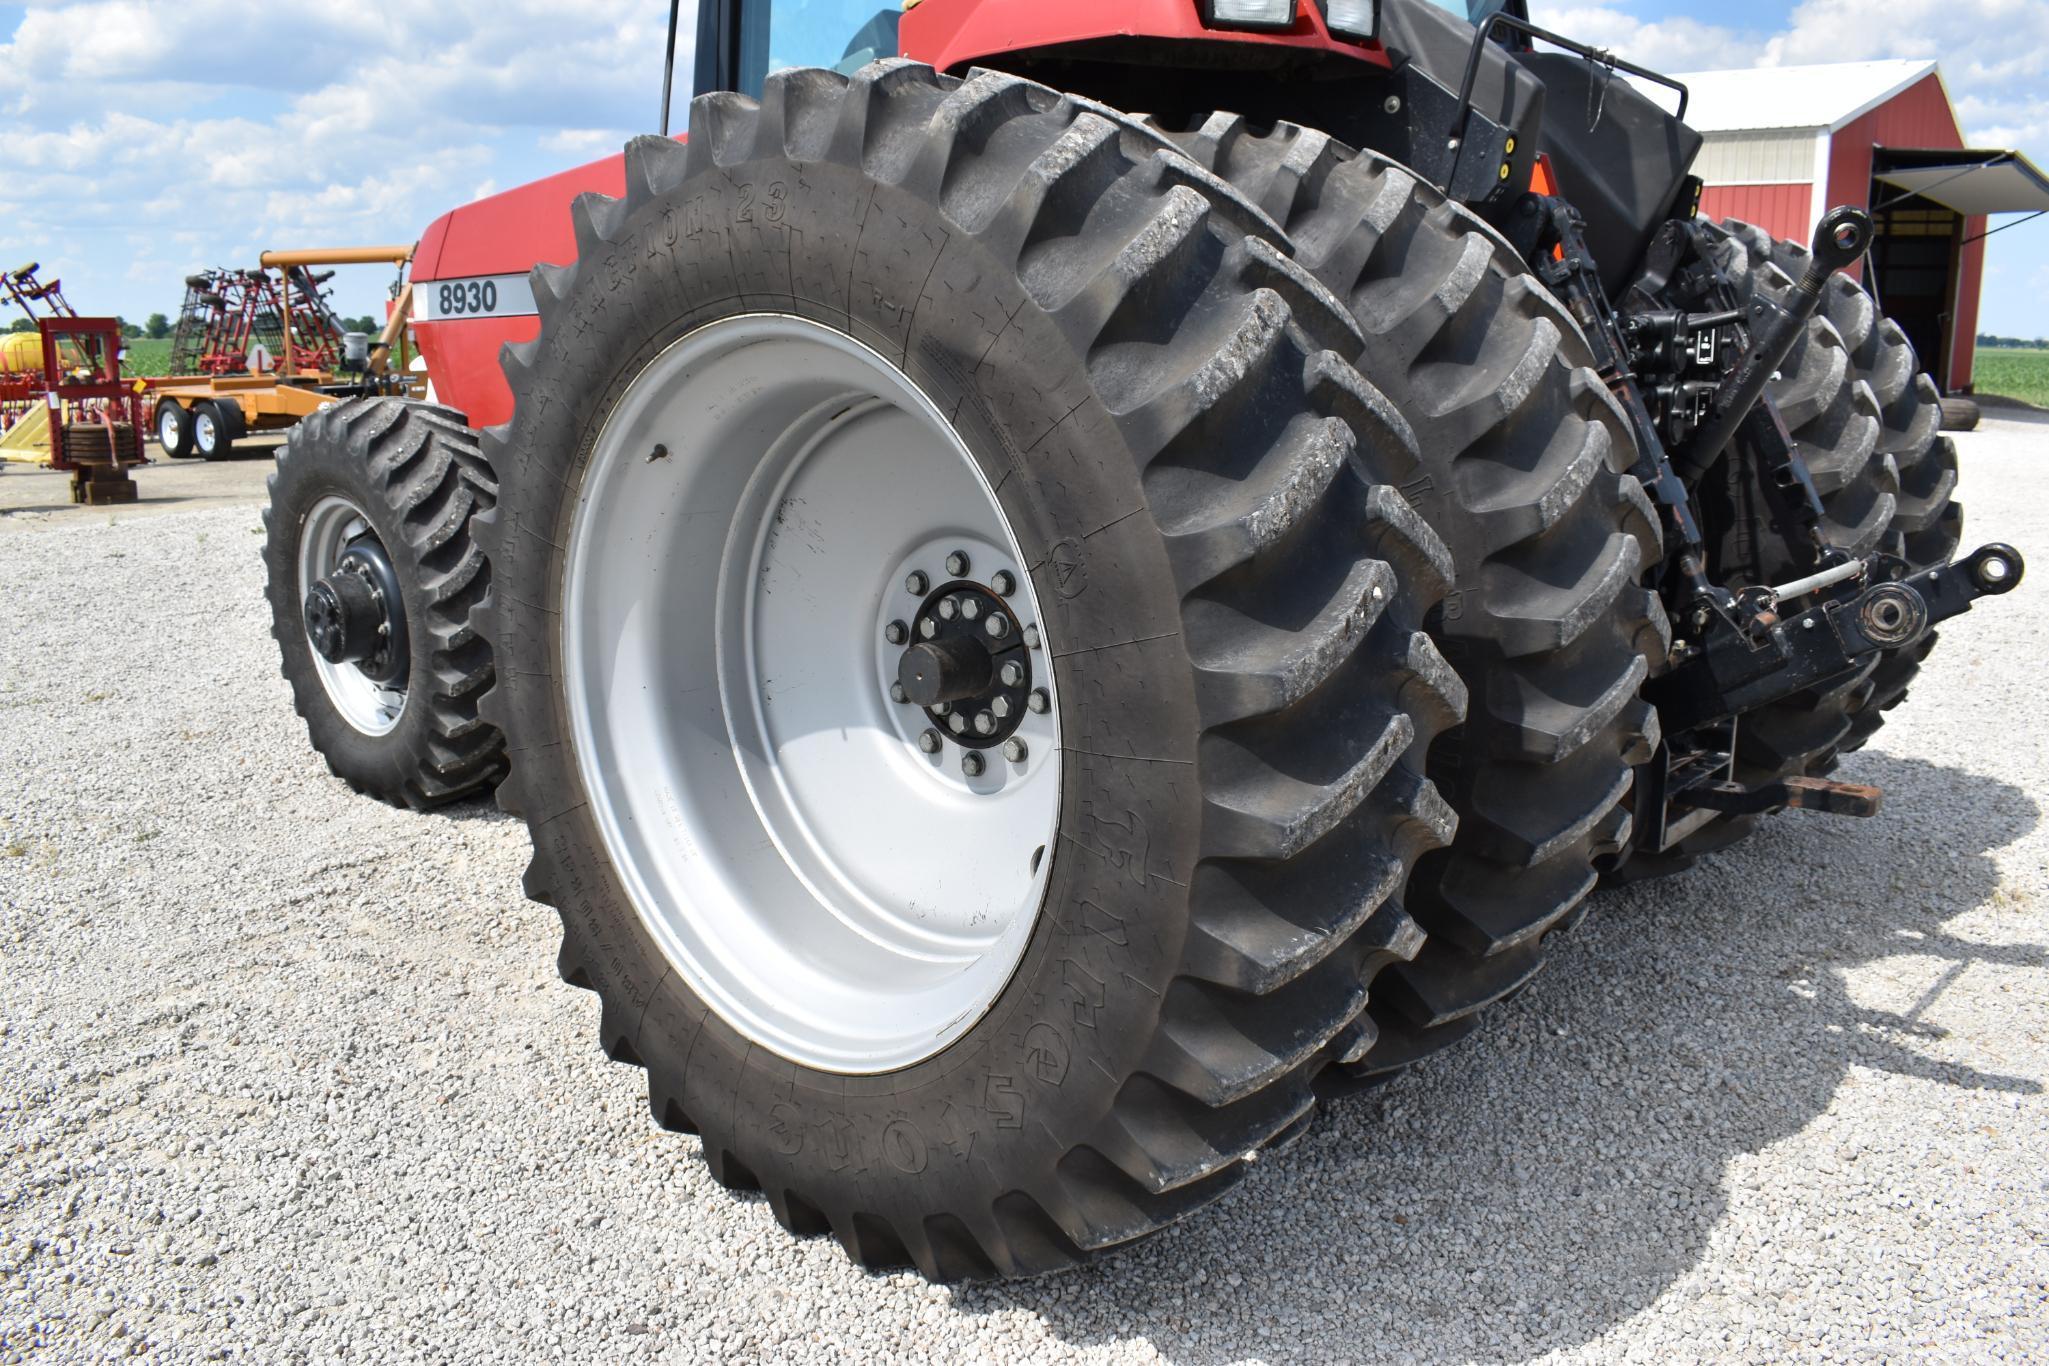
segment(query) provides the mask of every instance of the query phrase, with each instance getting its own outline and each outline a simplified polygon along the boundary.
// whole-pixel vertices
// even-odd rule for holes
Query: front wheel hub
[[[408,672],[409,654],[397,575],[380,545],[368,539],[351,543],[333,572],[316,582],[306,596],[303,612],[309,642],[322,658],[335,665],[350,664],[376,683],[400,685]]]

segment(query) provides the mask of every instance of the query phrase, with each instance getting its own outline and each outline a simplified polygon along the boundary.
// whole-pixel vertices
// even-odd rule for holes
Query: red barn
[[[1711,218],[1738,217],[1804,243],[1826,208],[1848,203],[1871,210],[1878,230],[1871,252],[1855,272],[1908,333],[1927,368],[1947,392],[1970,392],[1988,213],[2049,211],[2049,178],[2018,152],[1968,148],[1936,62],[1889,60],[1695,73],[1680,76],[1693,93],[1686,120],[1707,138],[1695,171],[1707,182],[1701,211]]]

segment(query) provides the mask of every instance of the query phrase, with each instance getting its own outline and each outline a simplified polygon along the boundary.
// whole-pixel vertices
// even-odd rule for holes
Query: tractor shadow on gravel
[[[1332,1107],[1307,1136],[1207,1214],[1097,1266],[1042,1282],[959,1288],[952,1304],[967,1314],[1025,1308],[1070,1342],[1111,1342],[1143,1336],[1175,1361],[1290,1360],[1328,1350],[1334,1323],[1364,1359],[1437,1360],[1516,1357],[1582,1345],[1641,1311],[1700,1261],[1729,1204],[1722,1184],[1730,1163],[1800,1131],[1828,1110],[1853,1070],[1904,1075],[1967,1092],[2040,1093],[2040,1082],[1958,1062],[1979,1050],[1940,1026],[1942,996],[1964,972],[2049,968],[2049,946],[1988,944],[1952,934],[1948,922],[2003,898],[1992,852],[2034,831],[2041,812],[2020,788],[1955,769],[1868,751],[1845,764],[1845,777],[1887,789],[1888,812],[1866,822],[1789,814],[1677,878],[1599,895],[1594,914],[1560,945],[1545,976],[1467,1043],[1379,1091]],[[1821,1166],[1856,1161],[1859,1137],[1826,1141]],[[1849,985],[1846,973],[1895,959],[1882,987]],[[1815,1220],[1843,1217],[1834,1205],[1808,1211]]]

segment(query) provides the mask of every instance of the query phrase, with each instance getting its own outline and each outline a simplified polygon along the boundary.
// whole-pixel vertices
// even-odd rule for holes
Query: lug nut
[[[942,701],[934,705],[931,710],[940,715],[945,715],[950,714],[953,705],[949,702]]]
[[[919,635],[928,640],[936,636],[937,630],[937,622],[931,618],[927,617],[921,619],[919,623]]]
[[[956,616],[959,610],[959,605],[955,598],[941,599],[936,609],[939,616],[943,619],[951,620]]]
[[[1026,742],[1020,738],[1013,737],[1004,743],[1003,752],[1007,760],[1014,763],[1022,763],[1028,758],[1028,748]]]
[[[886,641],[893,645],[901,645],[907,641],[909,634],[909,629],[906,623],[900,620],[893,620],[885,626],[884,633]]]
[[[929,590],[929,579],[922,571],[912,571],[905,580],[906,591],[913,595],[922,597]]]
[[[972,565],[966,551],[957,550],[948,554],[945,560],[945,569],[948,575],[956,579],[965,577]]]
[[[974,620],[980,615],[981,607],[979,600],[965,596],[960,599],[959,611],[966,620]]]
[[[1016,579],[1009,571],[999,571],[990,580],[991,589],[999,596],[1008,597],[1016,591]]]
[[[1048,692],[1044,689],[1035,689],[1028,696],[1028,707],[1033,713],[1044,714],[1050,709],[1050,698]]]
[[[1023,633],[1023,641],[1029,649],[1038,650],[1041,644],[1039,630],[1035,624],[1025,626]]]
[[[1004,613],[992,613],[985,624],[988,634],[999,639],[1007,636],[1011,628],[1010,620]]]
[[[990,711],[997,719],[1007,719],[1011,711],[1011,706],[1009,700],[1003,697],[997,697],[991,702]]]
[[[939,752],[943,743],[943,738],[937,730],[928,728],[921,732],[918,738],[918,746],[921,751],[927,754],[935,754]]]
[[[962,772],[969,777],[978,777],[982,775],[986,766],[985,760],[979,752],[969,751],[962,756]]]
[[[890,685],[890,694],[893,701],[900,704],[908,703],[908,692],[902,683],[896,682]]]
[[[974,727],[978,734],[987,735],[993,733],[995,726],[995,720],[989,712],[985,711],[977,714],[974,721]]]
[[[948,719],[948,728],[956,735],[964,734],[967,728],[967,719],[963,713],[952,713]]]
[[[1004,687],[1018,687],[1024,680],[1024,671],[1022,665],[1013,659],[1005,663],[1001,667],[999,675]]]

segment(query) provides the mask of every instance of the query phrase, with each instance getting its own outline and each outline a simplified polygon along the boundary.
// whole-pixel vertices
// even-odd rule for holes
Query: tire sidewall
[[[1010,1185],[1046,1178],[1103,1118],[1151,1039],[1180,954],[1201,812],[1193,764],[1199,723],[1171,571],[1149,518],[1115,516],[1146,508],[1134,461],[1069,342],[1017,285],[1015,267],[990,255],[924,201],[836,164],[767,160],[704,171],[640,206],[612,246],[581,232],[574,282],[545,324],[500,460],[512,462],[495,517],[494,604],[503,722],[521,747],[514,778],[555,903],[565,922],[564,973],[606,1000],[605,1046],[648,1066],[657,1119],[700,1132],[717,1171],[728,1156],[765,1185],[895,1215],[988,1208]],[[905,1069],[869,1077],[818,1073],[750,1043],[692,994],[649,934],[616,875],[587,805],[562,706],[562,552],[597,435],[628,383],[667,346],[716,319],[762,310],[786,313],[839,329],[894,362],[952,423],[998,498],[1032,573],[1059,702],[1064,754],[1061,818],[1045,902],[1019,968],[983,1020],[940,1054]]]

